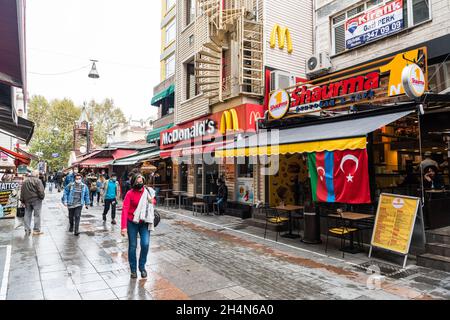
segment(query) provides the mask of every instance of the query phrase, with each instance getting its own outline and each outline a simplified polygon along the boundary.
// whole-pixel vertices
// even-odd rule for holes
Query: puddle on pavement
[[[411,269],[404,269],[400,266],[398,266],[378,261],[374,261],[372,260],[355,266],[356,269],[362,270],[368,272],[372,271],[372,273],[378,273],[383,276],[393,279],[402,279],[417,273],[419,270]]]

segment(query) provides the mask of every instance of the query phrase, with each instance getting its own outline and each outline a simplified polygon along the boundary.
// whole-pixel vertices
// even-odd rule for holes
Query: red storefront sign
[[[205,116],[197,119],[171,128],[161,132],[160,137],[161,144],[159,149],[170,149],[176,146],[189,145],[194,143],[198,144],[203,141],[209,141],[213,138],[226,136],[231,134],[233,135],[240,132],[247,132],[255,131],[257,119],[264,117],[263,105],[244,104],[239,106],[220,112]]]

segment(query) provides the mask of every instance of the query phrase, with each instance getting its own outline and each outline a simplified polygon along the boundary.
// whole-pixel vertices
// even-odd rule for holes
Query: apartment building
[[[174,189],[187,192],[190,196],[216,194],[218,177],[225,178],[231,202],[251,205],[264,194],[264,181],[259,178],[256,168],[247,157],[232,160],[228,163],[218,164],[213,161],[205,161],[205,157],[213,158],[215,147],[224,139],[231,140],[240,138],[257,129],[256,122],[265,115],[264,98],[270,90],[279,87],[292,85],[306,78],[306,62],[313,52],[313,9],[311,1],[227,0],[178,0],[176,6],[177,27],[175,111],[174,119],[175,127],[161,132],[161,157],[180,158],[186,160],[173,165]]]
[[[161,17],[160,72],[160,83],[154,87],[153,91],[154,95],[150,104],[158,108],[157,118],[153,124],[155,130],[151,132],[147,137],[147,142],[154,142],[159,140],[159,132],[172,126],[174,121],[174,108],[175,86],[175,75],[176,43],[177,21],[176,17],[177,11],[177,7],[176,0],[161,0]]]

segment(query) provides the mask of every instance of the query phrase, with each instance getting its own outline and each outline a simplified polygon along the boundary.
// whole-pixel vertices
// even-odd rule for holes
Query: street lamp
[[[98,62],[98,60],[92,60],[91,58],[92,63],[93,63],[90,71],[88,77],[90,78],[97,79],[99,78],[99,74],[96,68],[96,62]]]

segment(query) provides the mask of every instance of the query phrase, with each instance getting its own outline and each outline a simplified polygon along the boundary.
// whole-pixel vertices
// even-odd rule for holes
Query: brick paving
[[[127,258],[127,239],[120,236],[120,225],[103,224],[101,217],[102,207],[95,207],[83,211],[80,229],[81,233],[78,238],[69,233],[66,209],[59,202],[61,194],[55,192],[46,196],[43,213],[43,236],[24,236],[23,226],[13,231],[14,221],[0,219],[0,246],[12,246],[7,288],[6,299],[61,299],[78,300],[82,299],[185,300],[189,299],[198,300],[222,299],[226,300],[301,299],[450,299],[450,273],[409,265],[405,276],[383,276],[369,273],[357,265],[370,261],[365,254],[347,255],[343,261],[340,252],[332,249],[325,256],[322,245],[306,245],[297,240],[282,239],[276,244],[274,234],[269,233],[266,240],[262,238],[263,230],[245,225],[241,219],[227,216],[207,216],[193,217],[189,211],[161,209],[163,220],[151,237],[151,247],[147,265],[148,279],[130,280]]]

